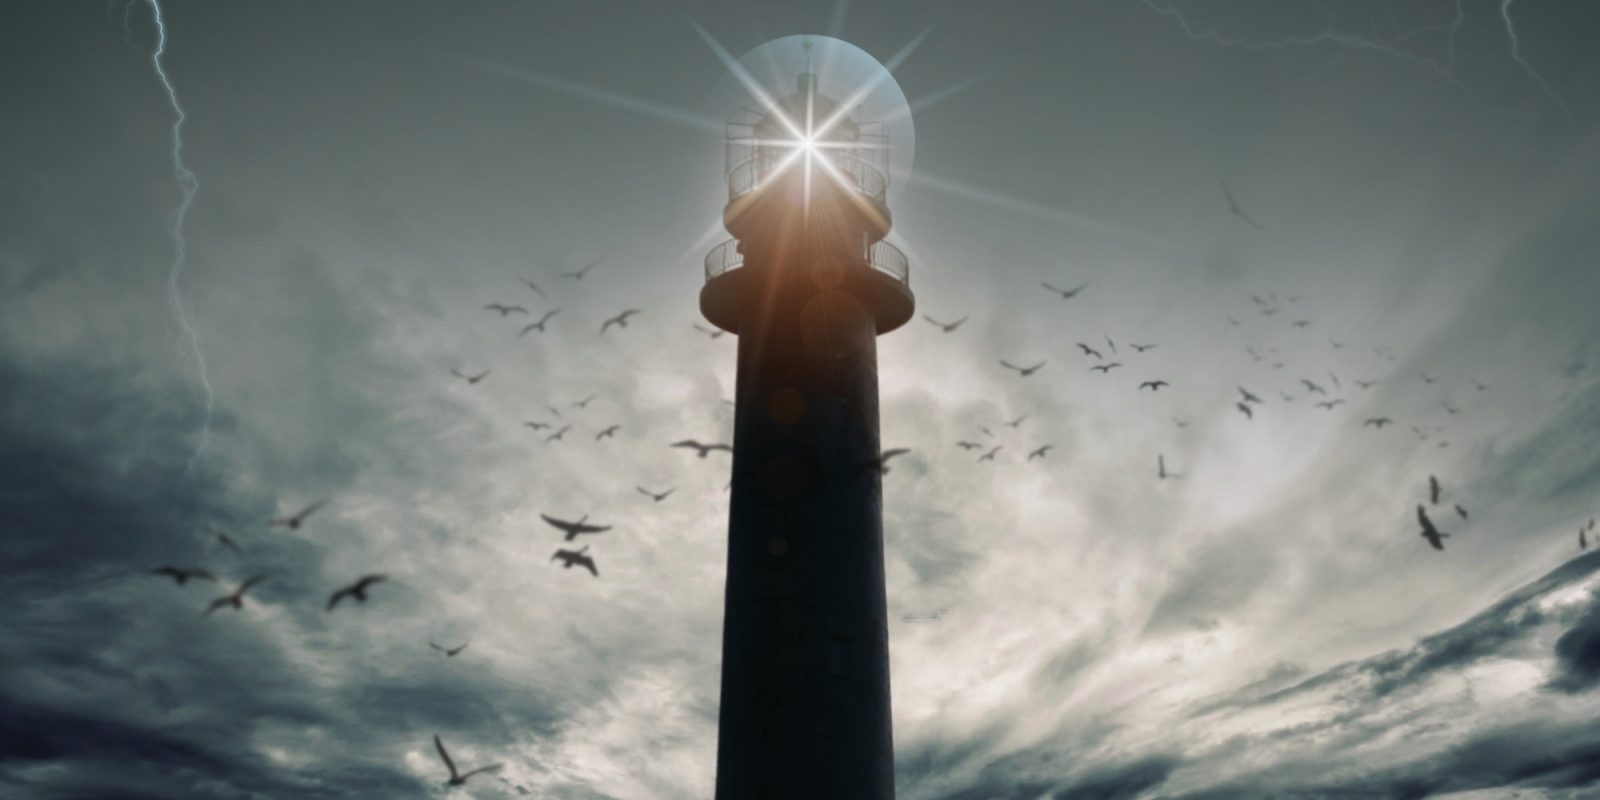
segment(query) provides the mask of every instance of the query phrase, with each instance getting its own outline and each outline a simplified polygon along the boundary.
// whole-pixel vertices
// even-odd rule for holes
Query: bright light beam
[[[671,106],[631,95],[578,83],[561,78],[539,74],[446,53],[435,53],[460,64],[591,101],[601,105],[638,114],[702,132],[710,132],[721,135],[725,132],[721,121],[689,113]]]
[[[159,0],[146,0],[152,9],[158,38],[151,56],[152,67],[164,88],[175,116],[171,129],[173,174],[181,193],[179,203],[169,215],[166,226],[174,248],[174,257],[170,268],[167,288],[169,309],[180,328],[180,346],[186,362],[192,364],[195,376],[202,390],[204,402],[204,414],[198,440],[185,466],[185,475],[190,474],[207,445],[214,408],[214,393],[210,381],[198,330],[189,315],[181,289],[181,279],[186,268],[187,243],[184,232],[185,221],[199,188],[198,178],[187,166],[183,157],[182,128],[186,118],[174,86],[162,63],[166,48],[166,29]]]
[[[1180,250],[1176,244],[1144,232],[1101,221],[1065,210],[1033,203],[931,174],[924,170],[918,170],[910,178],[910,185],[920,185],[951,196],[999,209],[1016,212],[1039,219],[1068,224],[1090,232],[1125,240],[1135,241],[1173,251]]]

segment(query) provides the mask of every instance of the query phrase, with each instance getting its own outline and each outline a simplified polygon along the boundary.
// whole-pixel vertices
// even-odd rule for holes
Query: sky
[[[735,56],[791,34],[835,35],[888,63],[915,116],[915,164],[896,181],[893,241],[908,253],[919,318],[878,342],[883,445],[911,448],[883,479],[897,795],[908,800],[1339,797],[1590,798],[1600,787],[1600,551],[1579,549],[1578,530],[1600,511],[1600,48],[1600,11],[1554,0],[973,2],[162,2],[165,50],[147,1],[0,5],[0,604],[0,798],[707,798],[714,781],[728,462],[668,446],[731,436],[735,342],[696,330],[703,255],[720,240],[727,69],[707,39]],[[540,514],[612,525],[592,546],[599,577],[549,561],[561,539]],[[461,767],[503,765],[453,790],[432,745],[437,733]],[[370,572],[390,578],[328,612],[329,594]],[[1418,504],[1448,537],[1438,552],[1419,535]],[[268,524],[324,498],[330,501],[294,530]],[[201,612],[253,575],[241,608]],[[169,565],[209,571],[182,585],[149,571]],[[627,307],[643,310],[623,330],[599,325]],[[532,318],[484,310],[490,302],[527,307]],[[998,362],[1046,364],[1022,378]],[[522,326],[558,307],[543,333]]]

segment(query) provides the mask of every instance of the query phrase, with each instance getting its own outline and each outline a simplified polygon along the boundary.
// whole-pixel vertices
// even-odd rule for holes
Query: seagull
[[[1469,519],[1469,512],[1459,504],[1454,504],[1454,509],[1462,519]]]
[[[1175,417],[1173,419],[1174,424],[1180,429],[1187,428],[1189,423],[1188,419]]]
[[[1385,417],[1377,417],[1373,418],[1369,418],[1362,424],[1365,426],[1369,426],[1381,429],[1385,425],[1392,424],[1392,419]]]
[[[604,259],[597,259],[588,263],[578,270],[571,272],[562,273],[562,277],[566,277],[581,281],[587,273],[601,263]]]
[[[552,561],[559,559],[563,561],[563,569],[569,569],[575,565],[588,569],[597,578],[599,574],[595,562],[591,556],[585,555],[589,547],[585,547],[575,551],[563,549],[558,549],[552,557]]]
[[[1339,405],[1345,402],[1343,399],[1334,399],[1334,400],[1319,402],[1315,404],[1318,407],[1330,410]]]
[[[1049,290],[1061,295],[1063,299],[1071,299],[1087,287],[1087,281],[1072,289],[1066,290],[1054,286],[1048,282],[1042,282],[1042,285]]]
[[[626,328],[628,318],[643,312],[638,309],[627,309],[616,316],[605,320],[602,325],[600,332],[604,334],[610,326],[615,325],[621,328]]]
[[[484,306],[484,309],[498,312],[503,318],[513,313],[528,314],[527,308],[520,306],[509,306],[498,303],[492,303]]]
[[[1091,367],[1091,371],[1100,371],[1103,373],[1109,373],[1110,370],[1121,366],[1120,362],[1110,362],[1110,363],[1093,366]]]
[[[367,599],[366,590],[374,584],[388,580],[387,576],[382,574],[370,574],[361,577],[356,583],[338,590],[330,596],[326,609],[331,612],[345,597],[350,597],[358,602],[365,603]]]
[[[951,323],[944,323],[928,315],[924,315],[925,320],[942,329],[943,333],[949,333],[954,331],[967,321],[968,317],[965,316]]]
[[[1355,382],[1358,386],[1364,390],[1370,390],[1373,386],[1377,385],[1380,381],[1365,381],[1357,379]]]
[[[598,441],[602,439],[614,437],[615,433],[622,427],[618,424],[614,424],[597,433],[595,440]]]
[[[1301,379],[1301,383],[1306,387],[1308,391],[1320,394],[1326,396],[1326,392],[1321,386],[1310,380],[1306,379]]]
[[[202,614],[209,615],[220,608],[229,607],[238,610],[242,609],[242,602],[244,594],[251,588],[265,579],[265,576],[253,576],[244,581],[232,594],[222,596],[214,600]]]
[[[585,515],[575,522],[571,522],[551,517],[542,513],[540,517],[549,525],[565,532],[566,535],[564,541],[573,541],[581,534],[595,534],[609,530],[613,527],[609,525],[602,526],[590,524],[585,524],[588,515]]]
[[[1050,444],[1046,444],[1028,453],[1026,460],[1030,461],[1036,458],[1043,459],[1047,454],[1049,450],[1053,449],[1054,445]]]
[[[1293,327],[1303,329],[1309,326],[1312,323],[1308,320],[1297,320],[1291,323]]]
[[[589,404],[599,397],[599,394],[591,394],[583,399],[572,403],[573,406],[580,409],[586,409]]]
[[[270,526],[275,527],[281,526],[293,530],[298,530],[303,524],[306,519],[330,501],[324,499],[312,503],[291,516],[276,518],[270,521]]]
[[[537,431],[550,428],[552,424],[530,420],[523,423],[524,427],[527,427],[535,431]]]
[[[1133,343],[1130,344],[1137,352],[1142,353],[1159,346],[1156,344],[1148,344],[1144,345]]]
[[[1435,476],[1429,475],[1429,491],[1431,504],[1437,505],[1439,501],[1441,493],[1441,487]]]
[[[649,497],[655,502],[660,502],[664,500],[675,492],[675,488],[669,489],[661,493],[655,493],[636,485],[636,491]]]
[[[243,555],[242,548],[227,534],[218,530],[212,529],[211,531],[219,544],[235,553],[237,555]]]
[[[981,449],[982,445],[978,443],[966,441],[957,441],[957,446],[965,450]]]
[[[1221,181],[1220,185],[1229,205],[1230,212],[1239,217],[1251,225],[1259,230],[1264,230],[1264,227],[1253,219],[1241,208],[1236,199],[1231,193],[1225,181]]]
[[[445,785],[452,786],[459,786],[465,784],[470,777],[481,773],[497,771],[502,767],[499,763],[483,767],[464,773],[458,773],[456,766],[449,756],[439,736],[435,733],[434,740],[437,751],[449,770],[451,776]]]
[[[1344,343],[1336,340],[1330,337],[1328,341],[1333,349],[1343,349]]]
[[[542,298],[546,297],[544,291],[532,280],[524,278],[517,279]]]
[[[1248,405],[1244,402],[1236,403],[1236,408],[1248,418],[1253,420],[1253,413]]]
[[[1114,354],[1118,352],[1115,344],[1113,340],[1109,336],[1103,335],[1103,337],[1108,346],[1109,350]]]
[[[1426,384],[1431,384],[1436,383],[1437,379],[1429,376],[1425,371],[1419,370],[1419,374],[1422,378]]]
[[[1096,358],[1103,360],[1103,355],[1095,349],[1083,343],[1077,343],[1077,346],[1082,350],[1085,355],[1091,355]]]
[[[561,309],[557,308],[546,312],[539,320],[524,327],[519,334],[519,338],[532,331],[536,330],[542,333],[546,331],[546,323],[554,316],[560,313]]]
[[[1443,402],[1442,407],[1449,415],[1456,415],[1460,413],[1460,409],[1452,406],[1447,402]]]
[[[1042,361],[1031,367],[1020,367],[1012,364],[1007,361],[1002,359],[999,363],[1004,367],[1018,372],[1021,377],[1028,377],[1039,369],[1043,367],[1047,362]]]
[[[1231,326],[1237,326],[1241,323],[1237,319],[1230,314],[1225,315],[1227,320]]]
[[[1342,391],[1342,385],[1337,375],[1330,371],[1328,374],[1332,383],[1336,389]]]
[[[432,648],[444,653],[447,658],[453,658],[465,649],[470,642],[464,643],[454,648],[447,648],[430,641],[429,644]]]
[[[557,418],[562,418],[563,416],[560,410],[556,406],[547,404],[546,408]]]
[[[171,566],[163,566],[158,568],[150,570],[150,574],[160,576],[171,577],[176,585],[183,586],[191,579],[196,579],[216,581],[215,575],[208,571],[197,568],[183,568]]]
[[[895,448],[883,451],[879,457],[868,461],[867,466],[877,468],[881,474],[887,475],[890,470],[886,463],[892,458],[912,452],[907,448]]]
[[[547,443],[563,440],[566,433],[571,429],[571,424],[565,425],[554,433],[548,436],[545,441]]]
[[[1139,389],[1143,389],[1147,388],[1153,391],[1158,391],[1163,387],[1170,385],[1166,380],[1159,380],[1145,381],[1139,384]]]
[[[475,385],[491,374],[491,370],[486,370],[474,376],[470,376],[456,369],[452,369],[451,372],[455,376],[464,380],[470,385]]]
[[[1486,390],[1490,387],[1475,378],[1471,381],[1475,387],[1477,391],[1482,391]]]
[[[696,323],[692,323],[692,327],[696,330],[707,335],[712,340],[722,337],[726,332],[720,329],[714,329],[706,328]]]
[[[1025,414],[1011,421],[1005,422],[1003,424],[1014,429],[1018,428],[1022,422],[1028,419],[1030,415]]]
[[[1279,394],[1284,402],[1293,402],[1295,399],[1295,397],[1287,393],[1280,390]]]
[[[705,459],[711,451],[723,451],[732,452],[731,446],[724,444],[703,444],[695,440],[691,439],[689,440],[684,440],[673,443],[670,447],[693,449],[697,451],[699,458]]]
[[[1179,478],[1183,477],[1180,473],[1168,472],[1165,466],[1164,459],[1164,454],[1158,454],[1158,479],[1164,480],[1171,478]]]
[[[1238,389],[1242,397],[1244,402],[1249,403],[1261,404],[1264,402],[1261,399],[1241,386]]]
[[[995,456],[999,451],[1003,449],[1003,446],[997,446],[981,456],[978,460],[979,462],[986,461],[995,461]]]
[[[1585,528],[1580,527],[1578,534],[1578,538],[1580,549],[1586,551],[1588,548],[1587,534]],[[1592,524],[1589,528],[1592,529]]]
[[[1448,538],[1449,534],[1438,531],[1427,515],[1423,506],[1419,504],[1417,508],[1417,517],[1422,529],[1420,535],[1436,550],[1444,550],[1442,539]]]

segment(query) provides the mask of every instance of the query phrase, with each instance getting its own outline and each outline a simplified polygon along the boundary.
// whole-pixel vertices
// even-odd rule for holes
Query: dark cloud
[[[1550,681],[1551,687],[1564,692],[1573,693],[1593,690],[1600,685],[1600,591],[1591,600],[1588,611],[1556,641],[1555,650],[1558,672]]]

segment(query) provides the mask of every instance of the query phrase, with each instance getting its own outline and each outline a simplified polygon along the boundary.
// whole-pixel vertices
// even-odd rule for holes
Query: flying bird
[[[1437,382],[1437,379],[1429,376],[1425,371],[1419,370],[1419,374],[1422,378],[1426,384],[1432,384]]]
[[[1441,487],[1436,477],[1429,475],[1429,492],[1431,504],[1437,505],[1441,495]]]
[[[1262,404],[1263,402],[1260,398],[1255,395],[1241,386],[1237,388],[1243,398],[1243,402],[1248,403]]]
[[[1072,289],[1065,290],[1052,285],[1048,282],[1042,282],[1042,285],[1049,290],[1061,295],[1063,299],[1071,299],[1086,288],[1088,284],[1086,282]]]
[[[949,333],[954,331],[967,321],[968,317],[965,316],[951,323],[944,323],[928,315],[924,315],[925,320],[942,329],[943,333]]]
[[[273,527],[285,527],[291,530],[298,530],[309,517],[328,503],[327,499],[323,499],[310,504],[291,516],[275,518],[269,524]]]
[[[891,459],[912,452],[907,448],[893,448],[882,452],[878,458],[869,460],[866,466],[874,467],[880,471],[880,474],[886,475],[890,470],[886,463]]]
[[[193,568],[185,568],[170,566],[164,566],[150,570],[150,574],[159,576],[170,577],[176,585],[182,586],[192,579],[216,581],[215,575],[203,569]]]
[[[1392,424],[1392,419],[1385,417],[1377,417],[1373,418],[1369,418],[1362,424],[1365,426],[1369,426],[1381,429],[1384,425]]]
[[[1025,414],[1013,420],[1005,422],[1003,424],[1014,429],[1018,428],[1022,422],[1028,419],[1030,415]]]
[[[1308,391],[1320,394],[1326,396],[1326,391],[1318,384],[1308,379],[1301,379],[1301,383],[1306,387]]]
[[[1379,383],[1378,381],[1364,381],[1359,379],[1354,382],[1364,390],[1368,390]]]
[[[1280,390],[1279,392],[1281,399],[1285,402],[1293,402],[1295,399],[1295,397],[1287,393]]]
[[[539,320],[524,327],[519,334],[519,338],[532,331],[536,330],[542,333],[546,331],[546,323],[554,316],[560,313],[561,309],[557,308],[546,312]]]
[[[606,438],[612,438],[621,427],[619,424],[614,424],[597,433],[595,437],[596,441]]]
[[[668,489],[664,492],[658,493],[652,492],[640,486],[636,486],[636,490],[640,493],[651,498],[655,502],[660,502],[664,500],[675,492],[675,488]]]
[[[470,642],[464,643],[454,648],[447,648],[431,641],[428,644],[434,649],[444,653],[447,658],[453,658],[467,648]]]
[[[576,565],[587,569],[597,578],[599,574],[596,565],[592,557],[585,555],[589,547],[586,546],[576,551],[563,549],[558,549],[552,557],[552,561],[559,559],[563,561],[563,569],[569,569]]]
[[[1114,355],[1117,354],[1117,349],[1114,341],[1107,335],[1103,335],[1103,338],[1107,344],[1109,349]]]
[[[1089,355],[1099,359],[1103,360],[1103,355],[1097,350],[1084,343],[1077,343],[1077,346],[1082,350],[1085,355]]]
[[[349,597],[361,603],[365,603],[368,599],[366,591],[373,585],[387,580],[387,576],[382,574],[370,574],[361,577],[356,583],[339,589],[330,596],[325,611],[332,611],[344,598]]]
[[[1454,509],[1463,520],[1468,519],[1469,515],[1468,511],[1459,504],[1454,504]]]
[[[225,533],[220,531],[214,531],[214,536],[217,542],[237,555],[243,555],[242,549],[235,540]]]
[[[980,443],[965,441],[957,441],[957,446],[965,450],[981,449],[982,445]]]
[[[1436,550],[1444,550],[1442,539],[1448,538],[1449,534],[1438,531],[1427,515],[1423,506],[1420,503],[1417,507],[1417,516],[1421,529],[1420,536],[1426,540]]]
[[[527,308],[520,306],[510,306],[498,303],[492,303],[484,306],[484,309],[498,312],[502,318],[514,313],[528,314]]]
[[[449,786],[460,786],[466,783],[469,778],[477,774],[496,771],[501,768],[501,764],[494,764],[476,769],[465,773],[458,773],[456,766],[448,754],[439,736],[435,733],[434,741],[438,753],[450,772],[450,777],[445,784]]]
[[[1144,345],[1133,343],[1130,344],[1137,352],[1142,353],[1159,346],[1156,344],[1148,344]]]
[[[707,457],[710,452],[715,451],[726,451],[731,453],[732,449],[730,445],[718,443],[716,444],[703,444],[695,440],[690,439],[672,443],[671,447],[693,449],[697,451],[698,457],[703,459]]]
[[[524,427],[527,427],[534,431],[537,431],[550,428],[552,424],[543,422],[529,420],[523,423]]]
[[[602,263],[603,259],[597,259],[588,263],[576,271],[562,273],[562,277],[570,278],[581,281],[590,270]]]
[[[564,440],[564,436],[571,428],[571,424],[565,425],[554,433],[548,436],[545,440],[546,443],[560,441]]]
[[[602,526],[590,524],[586,524],[587,514],[575,522],[571,522],[551,517],[541,513],[540,518],[550,525],[565,532],[565,541],[573,541],[581,534],[595,534],[609,530],[613,527],[609,525]]]
[[[1164,480],[1171,478],[1179,478],[1183,475],[1174,472],[1170,472],[1166,469],[1164,459],[1164,454],[1158,454],[1158,479]]]
[[[603,335],[612,324],[622,328],[627,328],[627,320],[632,316],[642,313],[640,309],[627,309],[616,316],[605,320],[602,325],[600,331]]]
[[[532,280],[524,278],[517,279],[542,298],[546,298],[545,292]]]
[[[696,323],[692,323],[692,327],[696,330],[706,335],[713,340],[725,335],[726,332],[720,329],[713,329],[704,327]]]
[[[1162,388],[1170,385],[1166,380],[1159,380],[1145,381],[1139,384],[1139,389],[1144,389],[1148,388],[1152,391],[1158,391]]]
[[[220,608],[225,607],[230,607],[236,610],[241,610],[243,597],[248,590],[265,579],[265,576],[253,576],[244,581],[233,593],[215,599],[202,614],[208,616]]]
[[[1330,410],[1339,405],[1345,402],[1343,399],[1334,399],[1332,400],[1319,402],[1315,404],[1318,407]]]
[[[1471,382],[1472,382],[1477,391],[1482,391],[1487,390],[1489,386],[1474,378]]]
[[[1229,189],[1225,181],[1219,183],[1229,205],[1230,212],[1239,217],[1252,226],[1259,230],[1264,230],[1264,227],[1248,215],[1241,207]]]
[[[1026,460],[1030,461],[1036,458],[1044,459],[1049,451],[1055,447],[1051,444],[1045,444],[1036,449],[1028,452]]]
[[[997,453],[1004,448],[1001,446],[996,446],[991,450],[980,456],[978,460],[979,462],[988,461],[994,461]]]
[[[1586,551],[1588,548],[1587,533],[1584,527],[1580,527],[1578,534],[1578,540],[1580,547],[1580,549]]]
[[[1236,408],[1249,419],[1253,419],[1253,413],[1250,407],[1244,402],[1236,402]]]
[[[470,385],[474,385],[480,382],[490,374],[492,370],[486,370],[474,376],[468,375],[457,369],[452,369],[451,373],[455,376],[464,380]]]
[[[1297,320],[1291,323],[1293,327],[1301,329],[1308,327],[1312,323],[1308,320]]]
[[[1043,367],[1048,362],[1042,361],[1031,367],[1020,367],[1002,359],[999,363],[1004,367],[1018,372],[1021,377],[1027,377]]]
[[[1090,367],[1091,371],[1099,371],[1103,373],[1109,373],[1110,370],[1122,366],[1119,362],[1112,362],[1103,364]]]
[[[573,402],[572,405],[580,409],[586,409],[588,405],[598,398],[599,394],[592,394],[581,400]]]

